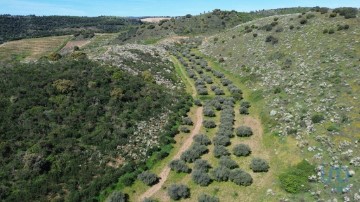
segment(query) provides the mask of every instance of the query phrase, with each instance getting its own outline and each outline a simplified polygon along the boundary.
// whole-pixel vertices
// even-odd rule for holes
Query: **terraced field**
[[[0,61],[4,61],[3,62],[12,60],[33,61],[38,59],[42,56],[48,55],[53,52],[56,52],[62,48],[71,38],[71,36],[57,36],[53,37],[48,37],[40,38],[26,39],[15,41],[5,43],[0,46]]]

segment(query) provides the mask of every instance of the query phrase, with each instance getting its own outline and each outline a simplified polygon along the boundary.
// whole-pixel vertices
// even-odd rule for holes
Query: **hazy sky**
[[[305,6],[310,7],[319,5],[332,8],[339,7],[360,7],[360,0],[0,0],[0,14],[13,14],[26,15],[30,14],[41,15],[65,15],[88,16],[110,15],[115,16],[173,16],[189,14],[198,14],[205,11],[210,11],[216,8],[224,10],[251,11],[265,9],[290,7]]]

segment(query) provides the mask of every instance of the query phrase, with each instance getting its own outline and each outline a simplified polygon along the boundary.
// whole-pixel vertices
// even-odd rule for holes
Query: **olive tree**
[[[183,198],[183,199],[191,197],[190,196],[190,191],[188,187],[182,184],[172,184],[168,189],[168,195],[169,195],[171,199],[175,200],[179,200]]]

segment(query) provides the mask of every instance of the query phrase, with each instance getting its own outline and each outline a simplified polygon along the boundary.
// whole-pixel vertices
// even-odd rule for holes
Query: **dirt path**
[[[173,160],[178,159],[179,159],[182,153],[188,149],[191,145],[193,141],[193,137],[200,132],[200,129],[202,125],[203,119],[202,113],[203,111],[203,107],[199,107],[196,112],[196,117],[195,126],[191,133],[188,137],[184,142],[180,149],[177,153],[173,158]],[[149,198],[154,195],[157,191],[161,189],[162,186],[165,182],[170,172],[170,169],[167,165],[161,172],[159,175],[160,179],[159,183],[153,186],[140,196],[139,201],[143,201],[145,198]]]

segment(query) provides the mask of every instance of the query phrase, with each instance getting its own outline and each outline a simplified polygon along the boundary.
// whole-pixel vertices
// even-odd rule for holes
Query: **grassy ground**
[[[53,37],[48,37],[40,38],[26,39],[15,41],[5,43],[0,46],[0,60],[3,61],[16,60],[21,61],[19,60],[31,61],[36,60],[43,56],[50,54],[50,53],[59,51],[71,38],[71,36],[57,36]]]

